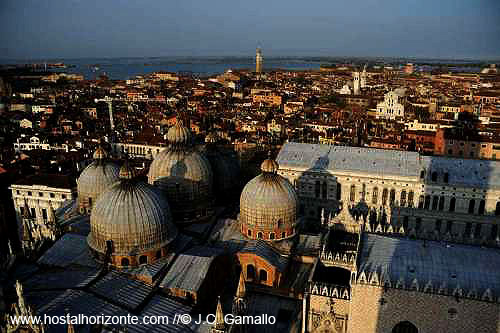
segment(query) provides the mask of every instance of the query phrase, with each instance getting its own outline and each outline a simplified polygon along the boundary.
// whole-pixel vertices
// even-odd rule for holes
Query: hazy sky
[[[321,0],[168,0],[0,0],[0,58],[58,58],[164,56],[254,55],[257,44],[262,47],[264,55],[381,56],[480,58],[500,56],[500,0]]]

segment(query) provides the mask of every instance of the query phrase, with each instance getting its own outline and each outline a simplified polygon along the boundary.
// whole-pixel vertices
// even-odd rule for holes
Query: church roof
[[[159,286],[163,288],[173,288],[197,292],[205,278],[210,267],[215,258],[223,252],[222,250],[215,248],[201,246],[197,246],[180,255],[176,260]]]
[[[288,262],[287,258],[282,256],[275,250],[263,240],[252,240],[247,242],[247,244],[238,252],[243,253],[252,253],[264,259],[277,268],[280,272],[284,272],[286,268]]]
[[[37,263],[42,265],[62,267],[66,267],[72,264],[88,267],[97,267],[97,263],[93,259],[89,250],[85,236],[74,234],[65,234],[49,249],[40,257]]]
[[[500,250],[496,249],[456,244],[448,244],[435,241],[426,241],[397,238],[365,233],[362,239],[362,244],[359,257],[358,282],[375,283],[374,277],[381,284],[390,283],[393,288],[398,286],[409,289],[417,289],[421,291],[475,298],[486,300],[496,300],[500,295]]]

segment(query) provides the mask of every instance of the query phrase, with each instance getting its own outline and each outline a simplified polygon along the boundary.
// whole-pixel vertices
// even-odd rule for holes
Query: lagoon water
[[[191,73],[198,76],[204,76],[218,74],[230,69],[255,69],[255,61],[254,57],[146,57],[142,58],[100,58],[23,60],[1,61],[5,64],[52,63],[62,62],[70,67],[56,71],[84,74],[85,79],[94,79],[101,74],[105,74],[112,80],[123,80],[157,71],[167,71],[181,73]],[[319,69],[322,64],[339,63],[352,63],[354,59],[344,58],[322,57],[270,57],[264,59],[264,70],[282,69],[287,70],[310,70]],[[454,72],[478,72],[481,68],[477,66],[477,61],[469,60],[452,60],[418,59],[428,64],[423,66],[419,66],[418,71],[429,71],[433,69],[432,64],[446,63],[452,65],[447,68]],[[354,61],[359,64],[371,63],[384,64],[404,64],[409,59],[383,58],[376,59],[372,58],[363,59],[359,58]],[[461,66],[454,68],[452,64],[461,64]],[[419,62],[413,58],[412,62]]]
[[[70,67],[60,70],[66,72],[83,74],[86,79],[93,79],[102,74],[106,74],[110,79],[119,80],[123,80],[157,71],[167,71],[181,73],[191,73],[195,75],[204,76],[222,73],[226,70],[231,69],[251,69],[255,68],[255,63],[253,58],[124,58],[104,59],[95,58],[93,59],[79,59],[67,60],[61,59],[47,62],[62,62]],[[297,59],[269,59],[264,66],[265,69],[279,69],[296,70],[319,69],[322,62],[308,61]]]

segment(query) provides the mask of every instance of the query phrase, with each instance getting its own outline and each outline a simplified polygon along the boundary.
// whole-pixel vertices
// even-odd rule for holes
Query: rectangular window
[[[39,192],[38,195],[39,193],[39,197],[43,197],[43,192]]]
[[[55,198],[55,194],[54,193],[50,193],[50,197],[53,198]]]

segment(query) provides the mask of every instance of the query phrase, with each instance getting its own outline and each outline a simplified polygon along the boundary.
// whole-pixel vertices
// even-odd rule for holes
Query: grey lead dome
[[[277,174],[278,165],[274,160],[268,159],[261,164],[262,173],[248,182],[244,188],[240,197],[240,212],[239,219],[242,229],[246,236],[252,238],[277,239],[289,237],[295,233],[295,228],[297,224],[297,213],[298,197],[294,188],[287,179]],[[259,233],[262,233],[262,237],[259,237]]]
[[[83,170],[77,180],[78,204],[80,211],[85,212],[89,212],[93,205],[104,191],[108,189],[119,180],[119,166],[112,162],[106,160],[107,155],[105,151],[102,147],[98,147],[94,154],[94,161]]]
[[[190,144],[190,139],[191,135],[189,129],[178,122],[178,124],[172,127],[168,132],[169,147],[161,151],[155,158],[150,167],[148,175],[148,182],[157,186],[164,192],[171,207],[176,222],[195,222],[209,214],[211,210],[213,175],[209,161],[201,154],[192,148]]]
[[[157,189],[150,185],[133,179],[123,179],[102,194],[96,203],[90,218],[91,232],[88,237],[88,244],[94,250],[101,253],[106,253],[106,242],[111,239],[113,246],[113,255],[124,256],[137,256],[147,252],[156,251],[168,245],[177,236],[177,229],[173,224],[168,203],[164,197]],[[121,174],[127,174],[124,170]]]

